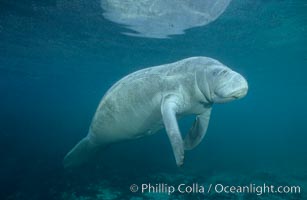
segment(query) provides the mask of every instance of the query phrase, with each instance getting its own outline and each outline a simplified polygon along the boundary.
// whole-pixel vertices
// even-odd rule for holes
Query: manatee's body
[[[161,111],[161,104],[164,97],[170,94],[178,94],[184,101],[180,115],[201,113],[206,109],[200,102],[202,98],[201,92],[195,85],[195,73],[197,70],[197,66],[187,66],[187,61],[163,66],[147,68],[128,75],[116,83],[106,94],[101,101],[91,125],[92,134],[103,142],[112,142],[124,139],[132,139],[152,134],[163,127],[163,123]]]
[[[144,69],[133,73],[123,78],[111,87],[102,99],[92,121],[87,137],[82,140],[66,157],[64,161],[66,166],[70,166],[80,164],[90,156],[98,147],[125,140],[138,138],[152,134],[165,127],[173,148],[177,165],[183,165],[183,155],[184,149],[190,149],[197,145],[203,137],[207,128],[214,99],[209,88],[213,85],[207,81],[209,72],[213,74],[212,69],[216,68],[220,71],[222,69],[231,70],[215,60],[207,57],[193,57],[169,64]],[[186,139],[183,142],[176,119],[177,117],[193,114],[198,116],[195,123]],[[245,95],[247,90],[247,85],[245,81],[241,88],[231,96],[234,99]],[[215,80],[209,78],[212,83]]]

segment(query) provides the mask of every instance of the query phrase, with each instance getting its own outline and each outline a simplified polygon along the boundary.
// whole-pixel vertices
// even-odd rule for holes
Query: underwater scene
[[[91,0],[0,0],[0,150],[1,154],[0,181],[0,200],[7,200],[174,200],[220,200],[228,199],[275,200],[307,200],[307,0]]]

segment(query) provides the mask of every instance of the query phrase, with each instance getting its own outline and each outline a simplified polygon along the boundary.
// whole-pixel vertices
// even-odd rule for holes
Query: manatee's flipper
[[[189,132],[186,136],[184,140],[184,149],[186,150],[190,150],[197,146],[202,140],[204,137],[207,131],[208,126],[212,108],[209,108],[208,110],[200,115],[197,115],[193,125]]]
[[[90,141],[89,137],[85,137],[65,156],[64,161],[63,163],[65,168],[76,167],[81,165],[89,161],[90,159],[91,158],[96,155],[96,153],[100,147],[96,144],[95,144]]]
[[[166,130],[168,136],[172,147],[176,162],[177,166],[181,166],[183,165],[184,157],[184,149],[183,142],[176,118],[176,112],[178,112],[179,106],[178,104],[180,103],[179,100],[176,96],[170,95],[166,97],[163,100],[161,107],[161,111],[163,119],[163,120]]]

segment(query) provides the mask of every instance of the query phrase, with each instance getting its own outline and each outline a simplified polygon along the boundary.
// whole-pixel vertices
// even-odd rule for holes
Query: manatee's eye
[[[223,69],[221,72],[221,69],[217,69],[213,71],[212,74],[213,76],[217,76],[224,75],[228,73],[228,70],[227,69]]]
[[[228,71],[227,70],[223,70],[221,73],[221,75],[225,75]]]

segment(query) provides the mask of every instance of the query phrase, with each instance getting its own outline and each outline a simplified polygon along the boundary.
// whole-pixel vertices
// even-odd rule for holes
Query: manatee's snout
[[[228,102],[235,99],[239,99],[243,97],[247,94],[248,89],[248,85],[246,80],[243,76],[236,72],[231,70],[226,71],[224,69],[214,81],[215,87],[211,96],[212,101],[216,103],[223,103]]]
[[[232,80],[232,85],[231,83],[232,91],[234,91],[230,94],[228,95],[236,99],[242,98],[242,97],[246,96],[246,95],[248,91],[248,84],[246,80],[243,76],[239,74],[235,74]]]

